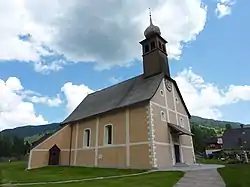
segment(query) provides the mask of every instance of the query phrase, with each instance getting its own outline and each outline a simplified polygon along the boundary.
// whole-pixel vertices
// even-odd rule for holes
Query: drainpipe
[[[73,127],[70,123],[71,132],[70,137],[70,143],[69,156],[69,167],[71,164],[71,156],[72,142],[72,135]]]

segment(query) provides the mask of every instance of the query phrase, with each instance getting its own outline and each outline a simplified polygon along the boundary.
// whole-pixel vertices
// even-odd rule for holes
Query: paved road
[[[190,171],[186,172],[184,176],[174,187],[225,187],[225,184],[223,180],[219,174],[216,169],[205,169],[203,170],[198,170]]]

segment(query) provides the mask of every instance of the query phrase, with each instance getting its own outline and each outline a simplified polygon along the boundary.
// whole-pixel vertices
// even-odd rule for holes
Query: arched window
[[[162,45],[160,41],[158,43],[160,49],[162,49]]]
[[[104,144],[109,145],[107,144],[112,144],[113,142],[113,128],[112,124],[107,124],[109,125],[105,125],[104,132]]]
[[[151,50],[155,49],[155,42],[153,40],[151,43]]]
[[[91,130],[89,129],[85,129],[84,132],[84,142],[83,143],[84,147],[90,147],[91,139],[90,135],[91,137]]]
[[[145,53],[149,52],[149,45],[145,45],[145,50],[144,48],[145,52]]]
[[[166,49],[164,44],[162,44],[163,51],[166,52]]]

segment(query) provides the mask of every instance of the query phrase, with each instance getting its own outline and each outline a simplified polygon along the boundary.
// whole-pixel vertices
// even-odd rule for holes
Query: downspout
[[[70,142],[69,155],[69,167],[71,164],[71,156],[72,142],[72,136],[73,128],[72,124],[70,124],[71,132],[70,138]]]

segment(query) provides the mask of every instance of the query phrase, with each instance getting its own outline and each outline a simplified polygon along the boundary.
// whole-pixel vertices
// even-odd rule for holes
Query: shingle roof
[[[164,75],[163,74],[159,74],[151,77],[145,78],[141,75],[140,75],[115,85],[93,93],[88,95],[78,106],[61,124],[65,124],[71,122],[76,121],[92,116],[112,110],[130,105],[151,99],[155,93]]]
[[[248,128],[241,128],[226,130],[223,135],[223,149],[240,149],[240,141],[242,144],[244,149],[250,149],[250,127],[246,127]]]
[[[93,93],[88,95],[76,108],[61,124],[65,124],[78,121],[82,119],[100,114],[106,112],[134,104],[149,100],[153,97],[159,86],[165,74],[161,73],[159,74],[145,78],[141,75],[135,77],[125,81],[104,89]],[[180,96],[186,110],[190,118],[190,115],[182,97],[179,89],[174,79],[168,78],[172,82],[173,82]]]

